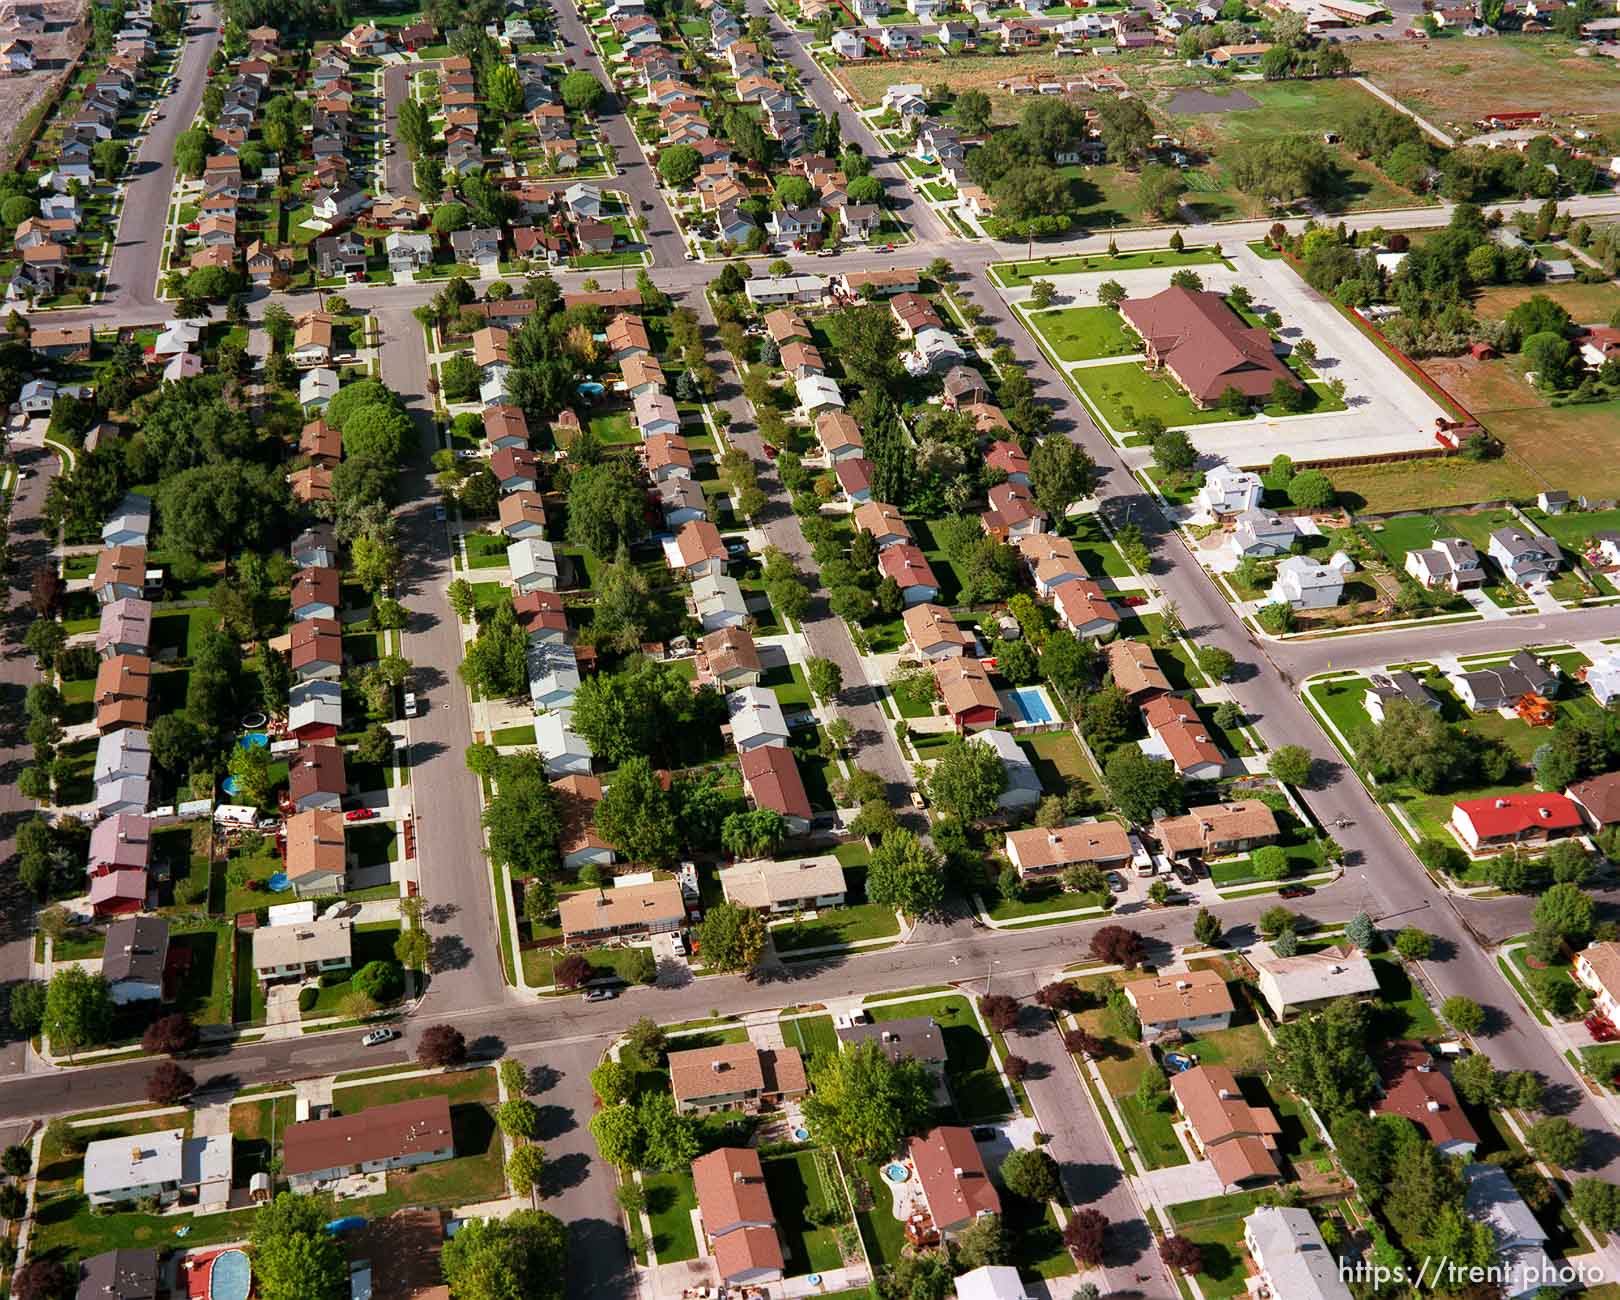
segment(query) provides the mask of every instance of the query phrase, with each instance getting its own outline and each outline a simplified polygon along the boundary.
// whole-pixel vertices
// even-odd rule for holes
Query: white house
[[[553,711],[536,716],[534,723],[536,748],[545,765],[548,775],[590,774],[593,756],[588,744],[571,729],[571,711]]]
[[[1269,1296],[1289,1300],[1352,1300],[1352,1293],[1341,1278],[1338,1263],[1325,1244],[1309,1210],[1268,1206],[1254,1210],[1244,1221],[1244,1243]]]
[[[1454,592],[1480,587],[1486,576],[1477,551],[1471,542],[1458,538],[1437,538],[1432,547],[1408,551],[1404,567],[1406,573],[1427,589],[1445,588]]]
[[[600,189],[592,184],[580,182],[570,186],[564,191],[563,202],[574,220],[594,220],[600,217],[602,199]]]
[[[1610,652],[1592,663],[1587,669],[1585,681],[1595,700],[1604,708],[1608,708],[1611,702],[1620,696],[1620,653]]]
[[[706,633],[745,623],[749,616],[745,598],[736,579],[722,573],[700,575],[692,584],[690,606],[702,629]]]
[[[530,695],[534,706],[554,710],[567,709],[572,703],[580,685],[580,675],[576,653],[567,643],[530,638],[526,650]]]
[[[1206,471],[1204,483],[1198,494],[1197,501],[1203,509],[1216,516],[1235,515],[1259,507],[1264,491],[1262,480],[1254,473],[1223,464]]]
[[[954,1284],[957,1300],[1030,1300],[1019,1277],[1017,1267],[1005,1265],[984,1265],[956,1277]]]
[[[1514,527],[1505,527],[1492,531],[1487,554],[1498,564],[1509,579],[1521,587],[1543,584],[1560,568],[1561,555],[1558,543],[1550,538],[1532,535]]]
[[[202,1205],[224,1204],[229,1198],[232,1169],[232,1136],[228,1133],[210,1137],[187,1138],[182,1128],[92,1141],[86,1148],[83,1171],[83,1189],[92,1206],[110,1206],[155,1198],[162,1205],[174,1205],[182,1199]]]
[[[1295,611],[1336,607],[1343,593],[1344,576],[1338,567],[1321,564],[1304,556],[1288,556],[1277,565],[1276,582],[1269,595],[1270,601],[1287,603]]]
[[[988,729],[973,734],[968,743],[983,744],[996,752],[1007,778],[1004,790],[998,795],[997,802],[1000,808],[1010,811],[1032,808],[1039,803],[1043,793],[1042,784],[1029,756],[1007,731],[996,729]]]
[[[306,412],[316,411],[324,408],[336,394],[340,386],[339,377],[335,371],[325,367],[316,367],[307,371],[300,380],[299,391],[300,402]]]
[[[810,375],[798,381],[796,391],[801,409],[806,416],[812,418],[828,411],[844,409],[845,404],[838,384],[830,378],[822,375]]]
[[[1504,1300],[1522,1300],[1540,1293],[1555,1269],[1545,1246],[1549,1236],[1500,1164],[1478,1163],[1465,1167],[1465,1208],[1469,1218],[1489,1224],[1495,1235],[1498,1255],[1493,1279]]]
[[[433,258],[433,240],[431,235],[425,232],[395,231],[388,235],[384,242],[390,270],[396,273],[413,272],[430,266]]]
[[[102,543],[106,546],[133,545],[145,546],[151,529],[152,503],[149,497],[132,492],[125,495],[102,528]]]
[[[861,33],[851,29],[841,29],[834,32],[831,42],[833,50],[842,58],[853,59],[864,57],[866,53],[866,43]]]
[[[1364,998],[1376,996],[1380,989],[1371,961],[1347,944],[1320,951],[1287,957],[1262,958],[1252,954],[1250,960],[1257,972],[1258,988],[1276,1015],[1281,1018],[1316,1008],[1341,997]]]
[[[726,696],[733,745],[740,751],[771,744],[787,747],[790,743],[790,734],[781,705],[774,692],[767,688],[755,685],[742,687]]]
[[[560,571],[553,543],[540,538],[524,537],[507,547],[507,561],[515,591],[520,595],[537,590],[556,591],[560,588]]]

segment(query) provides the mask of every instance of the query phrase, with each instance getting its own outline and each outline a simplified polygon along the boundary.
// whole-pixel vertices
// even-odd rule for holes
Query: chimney
[[[743,1171],[739,1169],[733,1172],[733,1180],[735,1184],[743,1184],[746,1180]]]
[[[1176,985],[1178,991],[1189,991],[1192,986],[1190,981],[1185,979],[1178,979]]]
[[[963,1178],[964,1174],[964,1170],[960,1167],[955,1167],[953,1170],[953,1176],[959,1180]]]
[[[1508,799],[1498,797],[1495,801],[1495,807],[1499,809],[1507,808],[1508,804]]]
[[[1221,1101],[1233,1100],[1233,1093],[1228,1089],[1223,1087],[1218,1090],[1218,1096]]]
[[[1426,1110],[1432,1113],[1438,1113],[1441,1109],[1441,1104],[1439,1101],[1430,1099],[1426,1104]]]

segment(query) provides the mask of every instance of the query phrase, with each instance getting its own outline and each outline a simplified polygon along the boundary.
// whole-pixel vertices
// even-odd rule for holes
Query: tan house
[[[1280,833],[1275,814],[1260,800],[1239,800],[1232,803],[1200,806],[1181,816],[1162,818],[1154,823],[1153,832],[1163,852],[1172,858],[1228,856],[1248,852],[1276,841]]]
[[[712,1047],[670,1052],[667,1058],[676,1113],[689,1114],[734,1109],[752,1113],[787,1098],[800,1097],[809,1089],[801,1054],[793,1048],[761,1049],[746,1041]]]
[[[1201,969],[1131,981],[1123,986],[1123,992],[1136,1010],[1142,1026],[1143,1039],[1150,1042],[1176,1032],[1194,1035],[1228,1027],[1235,1006],[1224,979],[1215,970]]]
[[[1612,1021],[1620,1022],[1620,943],[1609,941],[1590,944],[1575,956],[1573,975],[1593,996],[1594,1009]]]
[[[787,861],[764,859],[739,863],[718,873],[726,901],[737,905],[779,914],[843,906],[846,894],[844,871],[835,855],[826,855]]]
[[[346,849],[343,813],[330,809],[311,810],[296,813],[286,820],[286,873],[298,895],[343,893],[346,882]]]
[[[699,643],[698,666],[700,673],[712,680],[724,691],[758,684],[763,673],[762,661],[751,632],[742,627],[727,627],[704,636]]]
[[[717,1148],[691,1164],[692,1181],[710,1255],[722,1282],[729,1286],[778,1281],[783,1275],[785,1264],[774,1215],[758,1153],[750,1148]]]
[[[1163,670],[1158,666],[1151,647],[1143,643],[1123,638],[1106,644],[1105,655],[1112,682],[1134,702],[1139,704],[1155,695],[1170,692],[1171,685]]]
[[[1276,1156],[1280,1122],[1269,1108],[1252,1106],[1244,1100],[1233,1072],[1224,1066],[1207,1065],[1176,1073],[1169,1082],[1178,1109],[1187,1121],[1187,1128],[1227,1191],[1280,1178]]]
[[[1073,865],[1090,865],[1107,870],[1130,862],[1133,852],[1127,831],[1119,823],[1111,821],[1093,821],[1073,825],[1051,828],[1034,827],[1009,832],[1005,838],[1004,851],[1023,879],[1037,879],[1059,875]]]
[[[973,649],[974,637],[968,630],[957,624],[946,607],[926,602],[908,607],[903,613],[902,620],[909,644],[918,655],[929,660],[960,656]]]
[[[631,937],[671,931],[679,928],[685,919],[685,904],[678,884],[673,880],[659,880],[648,884],[579,891],[565,896],[558,905],[564,944],[594,942],[615,937]]]

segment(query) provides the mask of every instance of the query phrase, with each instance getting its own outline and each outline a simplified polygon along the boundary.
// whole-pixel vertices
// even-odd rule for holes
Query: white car
[[[380,1028],[369,1032],[361,1039],[362,1046],[369,1047],[386,1043],[399,1038],[400,1034],[398,1030],[390,1028]]]

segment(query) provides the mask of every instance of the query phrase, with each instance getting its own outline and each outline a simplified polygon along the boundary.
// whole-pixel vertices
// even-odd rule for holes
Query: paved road
[[[396,308],[376,313],[381,333],[382,380],[407,403],[420,433],[417,460],[402,475],[398,516],[408,575],[400,597],[412,616],[403,636],[403,654],[414,666],[413,677],[420,715],[410,722],[412,791],[416,814],[416,842],[435,971],[422,1012],[442,1016],[467,1008],[499,1002],[508,995],[501,968],[489,870],[481,849],[479,783],[463,762],[465,747],[473,741],[467,692],[453,674],[462,657],[457,618],[447,602],[447,586],[453,576],[447,530],[434,517],[431,458],[438,441],[426,384],[429,373],[423,330],[410,312]]]
[[[396,198],[420,198],[414,183],[413,165],[401,141],[397,125],[400,106],[409,95],[410,73],[433,65],[429,63],[392,64],[384,68],[384,138],[396,142],[395,153],[384,156],[383,180],[384,192]]]
[[[36,806],[17,792],[16,781],[21,769],[32,762],[33,752],[26,740],[23,703],[27,688],[39,678],[32,658],[21,644],[34,615],[29,602],[33,572],[49,562],[52,540],[45,532],[40,515],[47,491],[60,466],[56,456],[44,449],[37,434],[13,436],[11,447],[16,466],[27,475],[17,486],[11,507],[9,535],[13,568],[2,597],[4,654],[0,656],[0,848],[0,862],[7,865],[0,882],[0,989],[28,978],[32,962],[34,902],[15,875],[15,835],[18,824]],[[26,1059],[24,1043],[8,1041],[7,1025],[0,1023],[0,1074],[20,1074]]]
[[[207,65],[219,40],[217,15],[211,3],[198,2],[187,10],[186,40],[171,93],[158,103],[162,118],[151,126],[136,154],[120,220],[103,303],[115,309],[104,321],[123,323],[129,306],[157,307],[156,290],[166,226],[167,210],[176,175],[173,160],[175,140],[195,119],[205,86]]]

